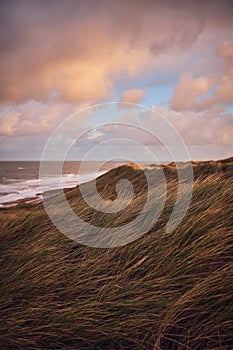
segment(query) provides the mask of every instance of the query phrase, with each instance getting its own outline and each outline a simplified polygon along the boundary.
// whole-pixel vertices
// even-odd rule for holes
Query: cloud
[[[217,56],[221,57],[224,61],[225,65],[227,71],[233,68],[233,42],[228,41],[224,41],[217,49],[216,52]]]
[[[31,1],[26,3],[20,0],[10,2],[1,0],[0,43],[1,54],[0,59],[1,74],[0,79],[0,101],[21,103],[31,99],[45,101],[52,95],[65,101],[74,102],[92,102],[111,98],[111,90],[118,79],[130,79],[141,74],[150,74],[153,68],[163,64],[164,56],[190,48],[205,28],[208,23],[222,23],[222,27],[231,26],[228,18],[233,11],[229,1],[222,1],[218,8],[213,5],[209,11],[210,1],[193,3],[182,1],[120,1],[116,3],[103,1],[49,1],[46,5],[41,1]]]
[[[171,108],[178,111],[187,110],[203,110],[208,109],[216,105],[228,105],[233,103],[233,42],[226,41],[217,48],[216,53],[223,61],[224,67],[224,71],[219,75],[202,76],[194,79],[191,74],[187,72],[181,74],[178,84],[175,86],[172,98],[170,100],[170,104]]]
[[[117,144],[128,142],[127,139],[136,141],[143,145],[148,146],[152,145],[156,146],[161,145],[160,138],[166,140],[168,146],[173,144],[174,145],[176,141],[176,137],[174,137],[174,133],[170,131],[160,123],[160,119],[156,116],[161,115],[172,124],[188,145],[199,145],[216,144],[224,146],[232,146],[233,132],[233,115],[222,108],[214,107],[209,110],[197,112],[189,111],[176,112],[166,108],[152,106],[151,110],[139,108],[134,108],[128,107],[128,110],[123,112],[118,124],[107,124],[85,134],[83,139],[91,141],[90,145],[98,144],[104,141],[122,138],[122,141],[117,140]]]
[[[208,110],[198,112],[188,111],[177,112],[153,106],[151,107],[156,111],[157,111],[163,115],[171,122],[181,135],[186,143],[189,145],[200,145],[215,144],[227,146],[232,146],[233,132],[233,116],[222,108],[217,107],[213,107]],[[149,119],[145,118],[142,122],[150,129],[153,124],[153,116]]]
[[[214,105],[228,105],[232,103],[233,103],[233,71],[228,74],[229,75],[224,75],[220,77],[219,82],[211,96],[205,99],[202,104],[202,108],[208,108]]]
[[[144,94],[144,90],[142,89],[130,89],[128,90],[123,92],[123,93],[119,101],[120,102],[137,103],[143,100]]]
[[[228,40],[232,38],[233,21],[233,2],[226,0],[221,1],[149,0],[120,0],[116,2],[101,0],[73,1],[46,1],[46,7],[42,0],[32,0],[28,3],[22,0],[2,1],[0,5],[0,131],[1,141],[5,143],[7,149],[18,154],[34,153],[32,143],[39,144],[35,150],[36,154],[41,150],[41,138],[46,138],[56,126],[72,113],[79,110],[80,105],[87,105],[109,101],[121,92],[121,100],[136,103],[144,99],[142,87],[161,89],[171,88],[180,79],[174,90],[174,94],[170,103],[173,109],[180,110],[180,115],[166,110],[162,111],[173,121],[188,143],[200,144],[215,142],[226,145],[231,142],[232,130],[232,116],[223,110],[224,106],[232,103],[233,90],[232,81],[233,44]],[[136,116],[129,110],[124,117],[125,122],[152,127],[153,119]],[[85,141],[85,145],[94,144],[108,135],[112,137],[119,134],[119,130],[102,130],[105,136],[97,133]],[[125,138],[129,132],[144,143],[154,144],[155,140],[137,130],[127,129],[123,134]],[[154,103],[149,90],[145,97],[146,103]],[[114,120],[107,112],[100,120]],[[98,118],[90,122],[95,123]]]
[[[205,95],[215,83],[215,79],[212,77],[205,77],[193,78],[191,74],[187,72],[181,74],[180,80],[176,86],[175,85],[173,96],[170,101],[170,105],[172,109],[177,110],[185,110],[194,109],[196,110],[201,109],[202,105],[197,99],[205,96]]]
[[[95,146],[105,141],[117,139],[112,144],[115,148],[119,148],[119,154],[124,157],[124,149],[126,150],[130,144],[130,139],[150,149],[156,147],[161,148],[161,143],[158,138],[162,136],[166,133],[167,146],[174,145],[174,138],[172,134],[168,135],[166,130],[160,128],[155,114],[148,110],[129,108],[128,112],[121,108],[121,113],[122,117],[119,121],[120,125],[115,124],[100,126],[96,129],[92,129],[87,125],[75,123],[70,134],[70,130],[64,129],[60,135],[54,152],[55,158],[60,156],[65,143],[70,140],[73,142],[77,137],[77,132],[83,136],[74,143],[70,154],[79,157],[83,156]],[[0,135],[1,145],[0,149],[1,157],[15,159],[18,157],[27,159],[40,158],[41,153],[50,133],[60,121],[64,119],[63,111],[67,109],[62,105],[57,105],[52,114],[43,104],[36,103],[37,107],[37,113],[26,115],[23,111],[23,106],[17,109],[10,108],[5,113],[5,119],[1,113],[0,122]],[[189,111],[176,112],[165,108],[152,106],[152,109],[162,115],[175,127],[189,147],[198,146],[198,156],[195,148],[193,155],[197,158],[207,158],[210,153],[212,158],[219,158],[216,152],[216,157],[212,156],[215,150],[221,149],[226,154],[232,150],[233,128],[233,116],[222,108],[214,107],[209,110],[197,112]],[[104,143],[100,150],[99,156],[111,157],[110,147]],[[162,160],[166,159],[167,152],[165,148],[160,158]],[[135,147],[134,154],[140,158],[140,154],[138,154]],[[210,145],[217,145],[212,148],[212,154],[210,151]],[[43,115],[46,119],[47,123],[43,123]],[[51,115],[51,119],[46,118]]]
[[[48,135],[55,129],[57,125],[72,114],[81,109],[81,106],[66,104],[68,103],[56,103],[46,104],[33,101],[30,101],[25,104],[18,105],[12,106],[7,106],[1,110],[0,117],[0,135],[17,136],[42,135]]]
[[[205,105],[210,106],[214,104],[229,104],[233,103],[233,42],[225,41],[217,48],[216,53],[223,61],[224,67],[224,73],[220,76],[218,84],[214,92],[210,97],[206,99]]]

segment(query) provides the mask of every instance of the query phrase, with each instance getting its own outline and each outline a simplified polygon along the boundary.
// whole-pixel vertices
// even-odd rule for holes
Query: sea
[[[62,176],[58,176],[51,171],[47,175],[40,179],[39,178],[40,161],[0,161],[0,208],[15,206],[22,200],[23,200],[27,203],[38,200],[41,200],[44,192],[55,190],[61,188],[71,188],[94,179],[115,167],[119,166],[120,163],[116,162],[107,162],[100,167],[100,162],[85,162],[84,164],[76,161],[68,161],[64,162],[62,170]],[[51,167],[51,163],[56,168],[57,162],[49,162]]]

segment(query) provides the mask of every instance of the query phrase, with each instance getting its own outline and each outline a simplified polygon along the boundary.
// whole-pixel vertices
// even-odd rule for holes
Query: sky
[[[96,145],[118,138],[124,139],[115,143],[119,154],[124,154],[126,149],[131,149],[130,156],[143,159],[144,155],[135,144],[128,145],[125,140],[129,138],[148,148],[159,158],[165,157],[161,139],[166,136],[167,143],[176,147],[176,138],[171,135],[167,136],[167,128],[159,129],[158,113],[182,136],[192,159],[212,159],[225,158],[233,156],[233,2],[225,0],[188,1],[178,0],[124,0],[46,0],[15,0],[7,1],[1,0],[0,5],[0,160],[40,160],[45,146],[57,127],[60,133],[51,157],[57,160],[65,144],[73,145],[69,153],[72,159],[81,159]],[[93,159],[111,157],[114,145],[105,145]],[[75,114],[72,123],[72,135],[65,134],[66,128],[61,132],[60,125],[66,125],[66,119]],[[157,141],[149,135],[149,131],[156,133]],[[105,123],[121,123],[119,127]],[[82,134],[81,141],[76,139]]]

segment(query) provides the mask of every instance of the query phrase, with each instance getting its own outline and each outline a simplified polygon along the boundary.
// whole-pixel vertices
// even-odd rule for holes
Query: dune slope
[[[233,264],[232,260],[233,246],[233,199],[232,192],[233,178],[214,170],[212,175],[208,174],[201,178],[196,175],[191,205],[181,224],[171,233],[165,233],[165,226],[176,196],[176,182],[173,178],[168,179],[168,196],[164,212],[149,232],[139,239],[123,247],[104,249],[86,247],[68,239],[53,226],[41,204],[31,206],[25,205],[0,211],[1,227],[0,241],[1,245],[1,326],[0,343],[2,349],[152,349],[193,349],[197,350],[214,349],[233,349]],[[114,183],[123,176],[128,178],[134,185],[135,196],[131,209],[122,216],[96,218],[96,225],[120,225],[134,217],[141,208],[146,195],[146,183],[141,171],[127,167],[113,170],[98,179],[97,186],[102,196],[110,201],[116,197]],[[65,192],[71,206],[86,220],[93,223],[93,213],[80,198],[79,187]]]

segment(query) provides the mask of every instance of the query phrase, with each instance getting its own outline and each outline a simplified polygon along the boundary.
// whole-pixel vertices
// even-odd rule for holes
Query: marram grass
[[[176,182],[170,178],[168,185],[168,197],[164,212],[151,230],[141,238],[123,247],[108,249],[101,249],[82,246],[62,235],[51,223],[41,204],[9,209],[0,212],[1,224],[1,285],[1,326],[0,345],[1,349],[63,349],[67,350],[106,349],[184,350],[233,349],[233,265],[232,261],[233,247],[233,199],[232,192],[233,178],[215,174],[195,181],[192,201],[189,210],[181,223],[173,233],[165,233],[165,226],[175,200],[176,192]],[[131,170],[130,177],[137,190],[132,209],[132,217],[136,214],[146,196],[146,187],[140,171]],[[79,188],[65,192],[74,209],[80,212],[85,220],[93,220],[91,212],[80,199]],[[115,197],[114,187],[106,189],[103,184],[110,179],[108,174],[98,180],[100,190],[105,198]],[[129,209],[121,218],[117,216],[112,219],[112,225],[131,218]],[[98,217],[96,223],[104,225],[104,220]]]

